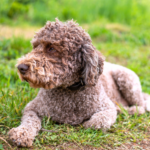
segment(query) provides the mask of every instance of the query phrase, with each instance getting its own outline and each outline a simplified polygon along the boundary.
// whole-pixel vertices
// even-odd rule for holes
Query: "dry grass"
[[[31,28],[27,27],[12,27],[4,25],[0,25],[0,38],[5,38],[9,39],[7,38],[18,37],[22,37],[26,39],[29,39],[33,38],[35,31],[36,31],[41,27],[29,27]]]

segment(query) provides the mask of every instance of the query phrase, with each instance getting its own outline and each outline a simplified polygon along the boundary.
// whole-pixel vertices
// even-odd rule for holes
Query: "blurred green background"
[[[21,116],[21,112],[25,105],[36,96],[38,89],[33,89],[29,87],[28,83],[21,82],[17,74],[17,70],[15,66],[18,58],[32,50],[30,42],[35,32],[39,30],[48,21],[54,21],[56,17],[62,21],[66,21],[72,19],[79,23],[90,35],[93,43],[96,48],[101,51],[106,58],[106,61],[123,65],[133,70],[139,75],[142,86],[144,92],[150,93],[150,20],[150,0],[72,0],[1,0],[0,3],[0,123],[2,127],[0,130],[0,135],[6,135],[8,128],[19,125]],[[62,143],[63,139],[56,139]],[[50,142],[53,146],[53,141]]]
[[[94,0],[90,1],[84,0],[70,0],[72,1],[64,0],[1,0],[1,4],[0,14],[1,12],[0,22],[6,24],[14,25],[23,24],[37,25],[41,25],[43,26],[47,20],[54,20],[55,17],[57,17],[61,20],[65,21],[69,19],[73,19],[80,23],[90,23],[94,21],[104,19],[111,22],[118,22],[130,25],[139,25],[144,27],[148,27],[150,25],[149,18],[150,13],[149,4],[149,0],[122,0],[124,1],[116,0]]]

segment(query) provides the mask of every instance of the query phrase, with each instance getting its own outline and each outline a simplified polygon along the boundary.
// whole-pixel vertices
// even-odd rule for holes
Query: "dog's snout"
[[[25,74],[29,68],[29,66],[24,64],[21,64],[17,67],[21,74]]]

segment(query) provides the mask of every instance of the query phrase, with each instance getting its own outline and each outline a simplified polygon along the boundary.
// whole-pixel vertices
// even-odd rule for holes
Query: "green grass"
[[[143,91],[150,94],[150,36],[149,19],[150,13],[148,0],[143,1],[137,0],[126,0],[122,1],[118,0],[96,0],[88,2],[84,0],[79,1],[77,0],[67,1],[69,0],[49,1],[44,0],[38,1],[30,1],[26,0],[22,1],[18,0],[2,0],[4,6],[0,8],[0,23],[15,26],[33,25],[40,26],[44,24],[48,20],[52,20],[56,17],[62,20],[72,19],[72,18],[81,24],[91,36],[93,43],[96,47],[105,56],[107,61],[125,66],[136,72],[140,78]],[[116,147],[129,142],[136,143],[144,139],[150,138],[149,134],[150,132],[150,113],[146,113],[140,116],[135,115],[131,116],[124,110],[122,114],[118,115],[116,123],[107,131],[88,129],[84,129],[81,125],[73,127],[73,126],[61,124],[57,124],[49,119],[51,118],[44,118],[42,122],[42,127],[45,129],[58,131],[55,133],[40,131],[39,135],[36,138],[33,145],[33,149],[63,149],[68,148],[73,149],[88,149],[92,147],[96,147],[106,149],[116,149]],[[17,70],[15,66],[18,58],[27,53],[32,49],[30,42],[31,39],[26,39],[22,37],[14,37],[6,39],[4,34],[4,37],[0,38],[0,149],[9,149],[7,132],[13,127],[17,127],[20,123],[22,114],[22,111],[27,103],[37,95],[38,89],[34,89],[29,87],[28,83],[21,82],[17,74]],[[12,149],[17,149],[14,145]]]
[[[2,4],[3,2],[3,7],[0,7],[0,23],[7,24],[15,25],[20,24],[44,25],[47,20],[54,20],[57,16],[60,20],[64,20],[64,21],[72,19],[77,20],[77,22],[84,23],[89,23],[103,18],[109,21],[114,22],[119,22],[132,25],[136,25],[140,26],[149,27],[150,24],[149,19],[150,13],[149,6],[150,8],[149,0],[122,0],[124,1],[116,0],[95,0],[91,1],[83,0],[70,0],[72,1],[64,0],[49,0],[51,1],[43,0],[31,0],[33,1],[27,0],[1,0]]]

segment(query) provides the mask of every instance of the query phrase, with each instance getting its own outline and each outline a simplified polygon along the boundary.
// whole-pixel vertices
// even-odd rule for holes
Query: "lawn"
[[[7,7],[9,0],[6,1],[2,0],[5,4],[5,9],[0,9],[1,16],[0,21],[0,149],[18,149],[9,142],[7,132],[13,127],[17,127],[20,123],[22,111],[27,103],[37,95],[38,89],[34,89],[29,87],[28,83],[21,82],[17,74],[17,70],[15,66],[18,58],[32,50],[32,47],[30,41],[36,31],[43,26],[46,20],[53,20],[57,15],[60,20],[65,20],[73,18],[79,22],[82,27],[90,34],[94,45],[105,57],[107,61],[125,66],[136,72],[140,78],[143,91],[150,94],[150,29],[149,14],[150,16],[149,5],[144,1],[126,0],[122,2],[115,0],[115,6],[113,1],[107,2],[100,4],[97,2],[104,2],[104,0],[97,1],[97,0],[87,3],[83,0],[80,3],[80,7],[72,8],[71,10],[70,6],[78,6],[77,0],[73,0],[69,2],[65,0],[47,2],[43,0],[44,4],[39,1],[31,3],[27,1],[23,3],[16,2]],[[42,128],[55,131],[56,132],[40,131],[39,135],[37,136],[31,149],[88,149],[109,149],[120,150],[124,148],[129,149],[140,149],[144,148],[145,143],[148,142],[147,147],[150,147],[150,113],[146,113],[140,116],[136,115],[131,116],[124,110],[122,114],[118,115],[116,123],[107,131],[88,129],[84,129],[81,125],[73,127],[69,125],[59,124],[52,122],[50,118],[44,118],[42,122]],[[45,5],[53,5],[50,15],[41,13],[36,10],[44,8]],[[14,11],[14,6],[16,10],[21,11],[20,15]],[[58,10],[60,4],[63,6]],[[44,10],[48,12],[48,7]],[[27,22],[23,20],[27,18]]]

